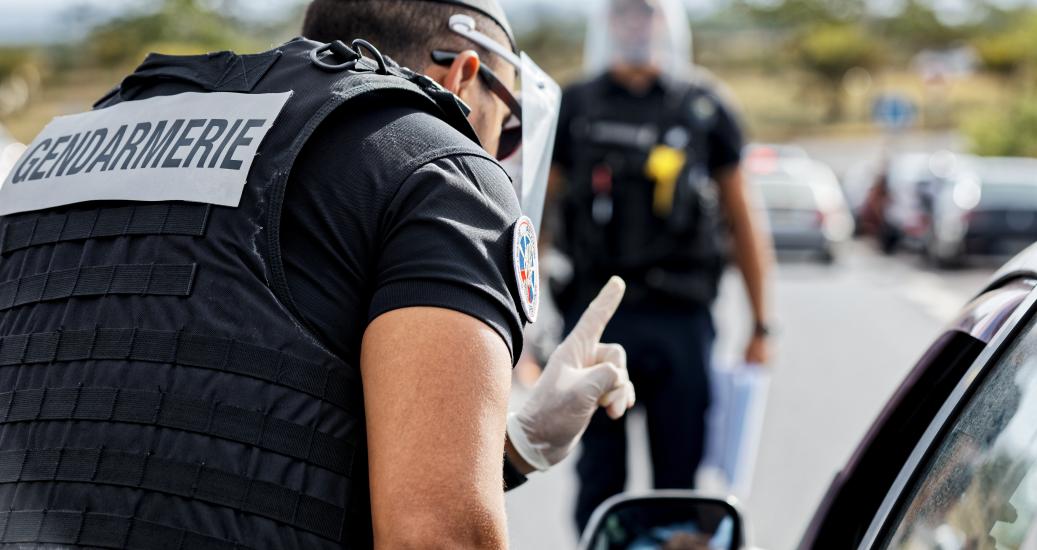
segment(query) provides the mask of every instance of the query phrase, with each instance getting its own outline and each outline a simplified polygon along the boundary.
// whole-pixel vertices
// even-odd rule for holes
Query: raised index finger
[[[572,332],[580,341],[595,343],[599,341],[605,329],[621,302],[626,288],[625,282],[620,277],[612,276],[583,314]]]

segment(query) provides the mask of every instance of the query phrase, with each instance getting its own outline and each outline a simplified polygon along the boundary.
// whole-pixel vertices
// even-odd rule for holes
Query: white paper
[[[715,365],[711,368],[712,403],[708,418],[707,439],[703,468],[718,472],[726,485],[726,490],[743,500],[748,499],[752,484],[763,426],[771,372],[765,367],[740,364],[726,367]]]
[[[162,201],[177,200],[237,207],[258,148],[292,93],[270,94],[217,93],[187,93],[126,102],[107,108],[80,114],[55,118],[34,140],[15,164],[0,189],[0,216],[96,200]]]

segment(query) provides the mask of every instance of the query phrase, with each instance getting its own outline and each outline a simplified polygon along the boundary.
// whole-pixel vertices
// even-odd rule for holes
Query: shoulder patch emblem
[[[535,323],[538,316],[540,293],[539,263],[536,231],[531,220],[526,216],[522,216],[516,223],[513,236],[513,264],[520,301],[524,315],[529,323]]]
[[[694,100],[692,107],[693,116],[700,122],[711,122],[714,116],[716,115],[717,107],[711,98],[705,95],[701,95]]]

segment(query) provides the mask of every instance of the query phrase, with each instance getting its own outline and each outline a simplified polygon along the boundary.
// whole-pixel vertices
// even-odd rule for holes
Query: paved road
[[[902,376],[956,312],[980,287],[995,266],[979,266],[947,273],[927,271],[913,256],[883,257],[864,244],[855,243],[846,248],[835,266],[827,267],[804,262],[781,263],[777,277],[775,304],[780,326],[772,384],[756,476],[747,507],[757,545],[770,550],[792,549],[832,476],[848,456]],[[573,548],[576,539],[570,521],[575,486],[571,458],[553,471],[536,477],[507,497],[512,546],[520,550]],[[746,328],[744,298],[737,277],[729,275],[716,310],[722,333],[717,352],[721,358],[735,356]],[[630,490],[644,490],[650,486],[643,428],[633,431]],[[640,419],[634,414],[632,426]]]

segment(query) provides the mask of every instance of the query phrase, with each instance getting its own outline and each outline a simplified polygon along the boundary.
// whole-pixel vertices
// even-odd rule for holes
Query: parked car
[[[754,159],[765,159],[769,158],[785,160],[786,159],[809,159],[810,157],[806,150],[799,146],[791,144],[769,143],[751,143],[746,145],[743,151],[743,157],[750,162]]]
[[[928,162],[929,155],[925,153],[906,153],[891,158],[876,185],[882,188],[880,192],[883,201],[880,210],[881,218],[878,222],[878,238],[883,251],[893,252],[906,241],[911,242],[916,238],[920,240],[925,230],[923,210],[918,191],[919,183],[930,177]]]
[[[999,255],[1010,256],[1019,252],[1037,240],[1037,159],[1023,158],[979,158],[972,161],[974,175],[960,179],[937,194],[933,207],[933,221],[926,243],[926,255],[940,266],[957,265],[966,255]]]
[[[869,224],[874,227],[882,250],[890,254],[900,248],[923,251],[931,220],[932,199],[943,189],[967,172],[967,164],[964,157],[945,151],[934,153],[903,153],[892,156],[881,171],[865,207],[870,213]]]
[[[835,246],[853,236],[853,218],[846,203],[837,179],[831,169],[818,161],[797,158],[783,160],[765,169],[751,166],[747,171],[750,181],[758,192],[762,208],[766,215],[776,248],[780,252],[795,251],[812,253],[825,262],[833,262]]]
[[[854,217],[855,227],[855,233],[865,232],[866,219],[866,208],[869,195],[879,176],[879,166],[876,160],[870,159],[858,161],[852,164],[843,172],[840,183],[849,208]]]
[[[927,549],[1037,549],[1037,244],[1006,264],[943,332],[905,378],[829,488],[802,537],[798,550],[914,548]],[[615,499],[603,505],[585,534],[582,548],[610,548],[614,528],[626,526],[611,510],[631,516],[636,509],[651,509],[636,522],[640,532],[688,541],[688,545],[671,547],[734,550],[749,548],[742,515],[730,501],[691,495],[664,494],[683,517],[660,512],[660,500],[650,495]],[[647,527],[654,519],[669,531],[654,531]],[[765,548],[767,541],[754,541]]]

